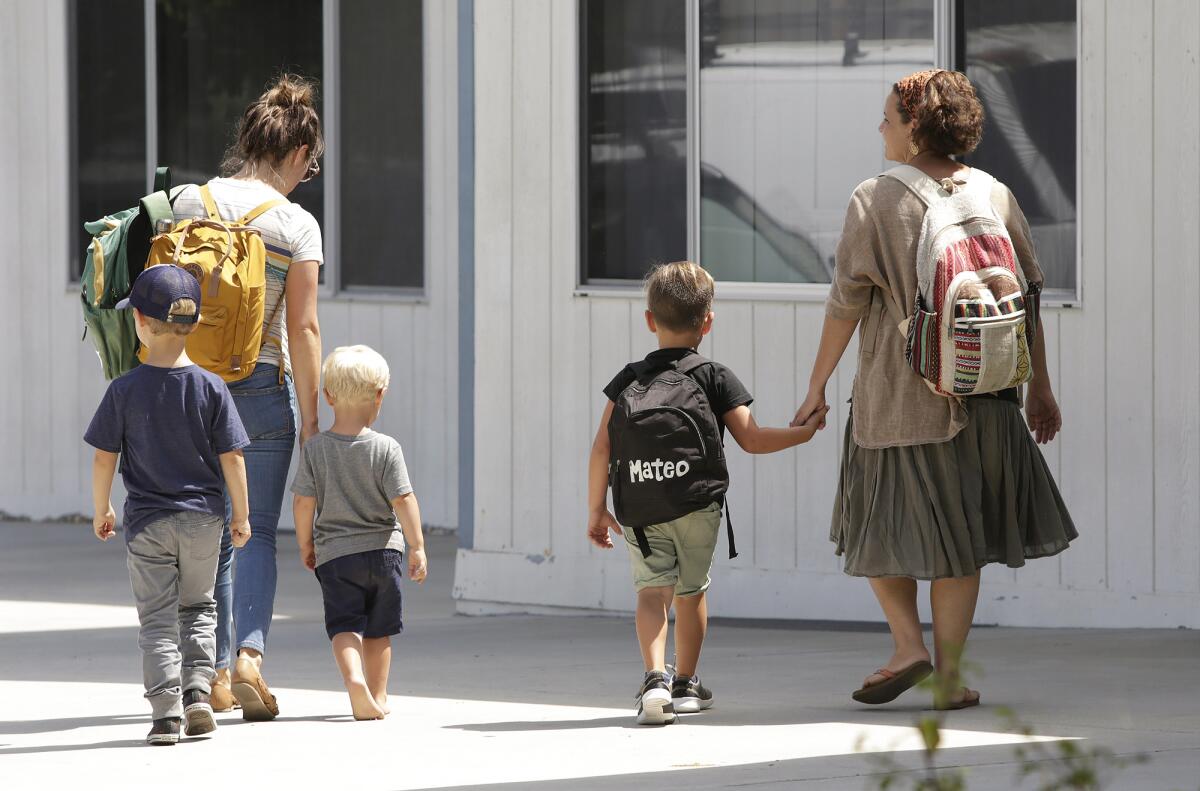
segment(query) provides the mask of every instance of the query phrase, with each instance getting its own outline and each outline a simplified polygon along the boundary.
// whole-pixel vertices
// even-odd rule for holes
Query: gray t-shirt
[[[356,437],[326,431],[314,436],[304,445],[291,491],[298,495],[316,497],[317,503],[314,536],[316,559],[318,565],[342,556],[380,549],[405,550],[401,527],[392,509],[391,500],[413,491],[399,443],[390,437],[368,429]]]

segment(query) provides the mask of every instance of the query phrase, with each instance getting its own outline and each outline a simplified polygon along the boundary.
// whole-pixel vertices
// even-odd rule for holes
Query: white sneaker
[[[672,703],[675,711],[679,713],[695,713],[711,707],[713,703],[712,692],[701,684],[698,676],[676,676],[673,680],[671,688]]]
[[[664,673],[657,671],[646,672],[643,684],[638,693],[637,720],[638,725],[665,725],[674,723],[676,719],[670,688],[670,678]]]

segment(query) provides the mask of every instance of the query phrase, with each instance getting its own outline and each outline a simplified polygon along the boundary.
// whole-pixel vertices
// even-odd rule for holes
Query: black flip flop
[[[872,705],[888,703],[894,700],[901,694],[922,681],[933,672],[932,663],[921,659],[896,673],[881,667],[875,674],[884,676],[885,680],[876,684],[865,686],[851,694],[856,702]]]

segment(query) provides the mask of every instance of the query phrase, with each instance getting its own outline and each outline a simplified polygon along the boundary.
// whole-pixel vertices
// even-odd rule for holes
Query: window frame
[[[583,231],[588,227],[586,181],[588,144],[585,119],[588,85],[586,39],[586,20],[583,4],[576,4],[579,48],[576,85],[579,92],[578,102],[579,188],[577,192],[580,228],[576,288],[576,296],[628,298],[641,293],[640,280],[589,279],[587,271],[587,234]],[[687,257],[697,261],[700,253],[700,123],[699,0],[684,0],[686,4],[685,55],[687,66]],[[1047,288],[1042,295],[1043,307],[1082,307],[1082,234],[1080,226],[1085,198],[1081,189],[1082,161],[1081,101],[1082,97],[1081,40],[1082,0],[1076,0],[1076,90],[1075,155],[1076,159],[1075,282],[1074,288]],[[757,301],[822,302],[828,297],[829,283],[803,283],[718,281],[718,293],[722,299]],[[966,46],[959,22],[961,0],[933,0],[935,66],[952,69]]]
[[[321,117],[326,145],[321,165],[325,181],[322,243],[325,256],[324,279],[318,290],[319,299],[344,302],[401,303],[428,303],[432,300],[431,285],[430,235],[432,231],[431,212],[437,198],[429,150],[434,133],[430,97],[437,86],[431,85],[436,64],[430,63],[431,5],[439,0],[422,0],[422,118],[424,141],[422,154],[423,186],[422,285],[418,287],[344,286],[340,261],[340,170],[338,156],[340,142],[339,43],[340,0],[322,0],[322,46]],[[148,193],[152,189],[158,158],[157,43],[156,0],[143,0],[146,108],[145,134],[146,138],[145,188]],[[78,192],[78,166],[72,141],[75,134],[74,111],[79,88],[74,76],[69,76],[68,93],[71,123],[67,154],[69,184],[73,194]],[[80,284],[67,261],[66,284],[69,293],[77,292]],[[68,75],[72,75],[76,55],[73,42],[69,40],[66,54]],[[68,228],[68,250],[74,250],[74,236]]]

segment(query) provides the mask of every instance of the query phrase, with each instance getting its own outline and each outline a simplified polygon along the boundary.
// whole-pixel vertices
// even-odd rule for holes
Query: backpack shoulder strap
[[[291,202],[283,198],[277,198],[265,202],[251,210],[238,221],[238,224],[247,225],[266,212],[276,207],[290,203]]]
[[[901,164],[887,171],[882,175],[900,181],[928,207],[945,198],[945,194],[938,182],[917,168],[910,165]]]
[[[146,214],[149,221],[149,227],[152,233],[156,232],[157,223],[162,220],[173,221],[172,198],[166,191],[157,191],[143,197],[140,202],[140,210]]]
[[[972,168],[970,175],[965,188],[975,194],[990,202],[991,193],[996,180],[993,176],[984,171],[977,168]]]
[[[219,222],[223,221],[212,195],[208,184],[204,184],[199,187],[200,196],[209,219]]]
[[[697,353],[694,352],[678,360],[674,368],[679,372],[686,375],[699,368],[710,363],[711,361]]]
[[[169,167],[160,166],[155,169],[154,188],[154,192],[168,192],[171,188],[172,181]]]

